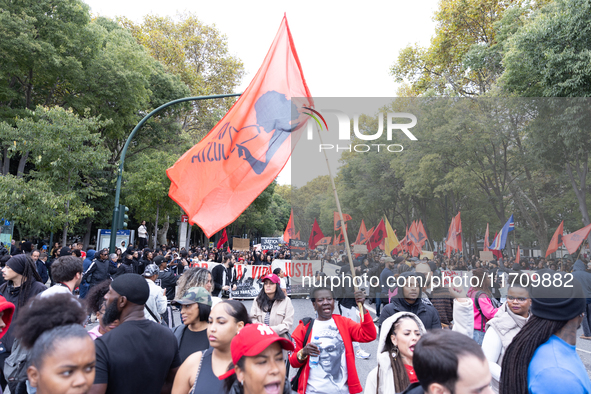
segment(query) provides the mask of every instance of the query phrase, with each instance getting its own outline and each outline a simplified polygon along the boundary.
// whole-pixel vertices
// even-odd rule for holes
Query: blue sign
[[[119,236],[130,236],[131,232],[131,230],[118,230],[116,234]],[[111,234],[111,230],[109,229],[101,229],[100,231],[100,235],[109,235]]]

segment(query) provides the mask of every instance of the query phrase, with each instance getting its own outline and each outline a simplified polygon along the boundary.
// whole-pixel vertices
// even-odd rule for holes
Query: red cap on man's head
[[[262,352],[271,345],[277,341],[283,350],[292,351],[295,349],[294,345],[290,340],[281,337],[267,325],[258,323],[254,324],[248,324],[232,339],[231,346],[232,361],[235,365],[243,356],[250,357],[256,356]],[[234,373],[234,368],[219,377],[220,380],[226,378]]]

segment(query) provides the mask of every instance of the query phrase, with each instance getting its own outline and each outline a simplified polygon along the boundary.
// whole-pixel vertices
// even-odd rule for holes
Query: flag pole
[[[342,230],[345,222],[344,219],[333,176],[330,167],[327,155],[325,150],[323,150],[328,170],[335,199],[339,215],[341,222],[341,230],[344,234],[345,245],[348,257],[352,278],[354,290],[357,291],[358,289],[355,284],[354,280],[356,276],[351,253],[347,232]],[[360,317],[362,323],[364,319],[364,314],[363,305],[359,302],[357,303],[360,313]],[[319,127],[317,128],[320,144],[323,144],[321,135]]]

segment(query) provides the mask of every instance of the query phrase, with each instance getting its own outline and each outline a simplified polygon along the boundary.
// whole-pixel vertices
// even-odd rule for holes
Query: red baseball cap
[[[241,358],[245,356],[249,357],[256,356],[262,352],[273,343],[278,342],[283,350],[292,351],[295,349],[294,345],[290,340],[281,337],[267,325],[258,323],[254,324],[248,324],[244,326],[236,336],[232,340],[231,347],[232,360],[235,366]],[[219,377],[220,381],[232,375],[236,371],[232,369]]]
[[[265,279],[267,279],[276,284],[281,282],[278,276],[274,274],[269,274],[261,278],[262,283]]]

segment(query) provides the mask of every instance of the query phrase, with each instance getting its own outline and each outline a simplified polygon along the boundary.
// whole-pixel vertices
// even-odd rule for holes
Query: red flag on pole
[[[515,264],[519,264],[520,260],[520,248],[518,244],[517,248],[515,260]]]
[[[386,233],[385,224],[383,220],[384,219],[382,219],[377,226],[374,231],[368,242],[368,251],[372,251],[375,248],[379,246],[386,237]]]
[[[487,222],[487,225],[484,240],[484,246],[483,251],[489,251],[489,245],[490,247],[489,240],[489,225]]]
[[[290,219],[289,217],[288,223],[284,232],[283,238],[286,244],[289,244],[290,239],[295,239],[295,229],[293,223],[293,210],[292,208],[290,215]]]
[[[337,231],[341,229],[341,223],[340,216],[338,212],[334,212],[334,230]],[[343,214],[343,218],[345,222],[352,219],[352,217],[351,216],[347,214]]]
[[[284,16],[277,34],[259,70],[246,90],[219,123],[196,145],[184,154],[166,173],[171,181],[169,195],[189,216],[190,224],[198,224],[208,237],[234,221],[277,176],[287,162],[304,126],[309,118],[304,107],[313,107],[311,94],[306,84],[287,21]],[[298,97],[297,104],[291,97]]]
[[[221,248],[224,244],[224,243],[228,242],[228,239],[225,227],[222,234],[222,236],[219,240],[217,244],[217,249],[221,249]]]
[[[317,244],[320,240],[324,238],[324,236],[318,224],[316,219],[315,218],[313,225],[312,231],[310,235],[309,242],[309,249],[313,250],[314,249],[316,248]]]
[[[562,221],[555,232],[549,244],[545,257],[549,256],[550,254],[555,252],[557,251],[559,247],[563,245],[563,227],[564,221]]]
[[[572,233],[565,235],[563,235],[562,239],[569,253],[570,254],[574,254],[581,244],[587,237],[591,229],[591,224],[587,226]]]

